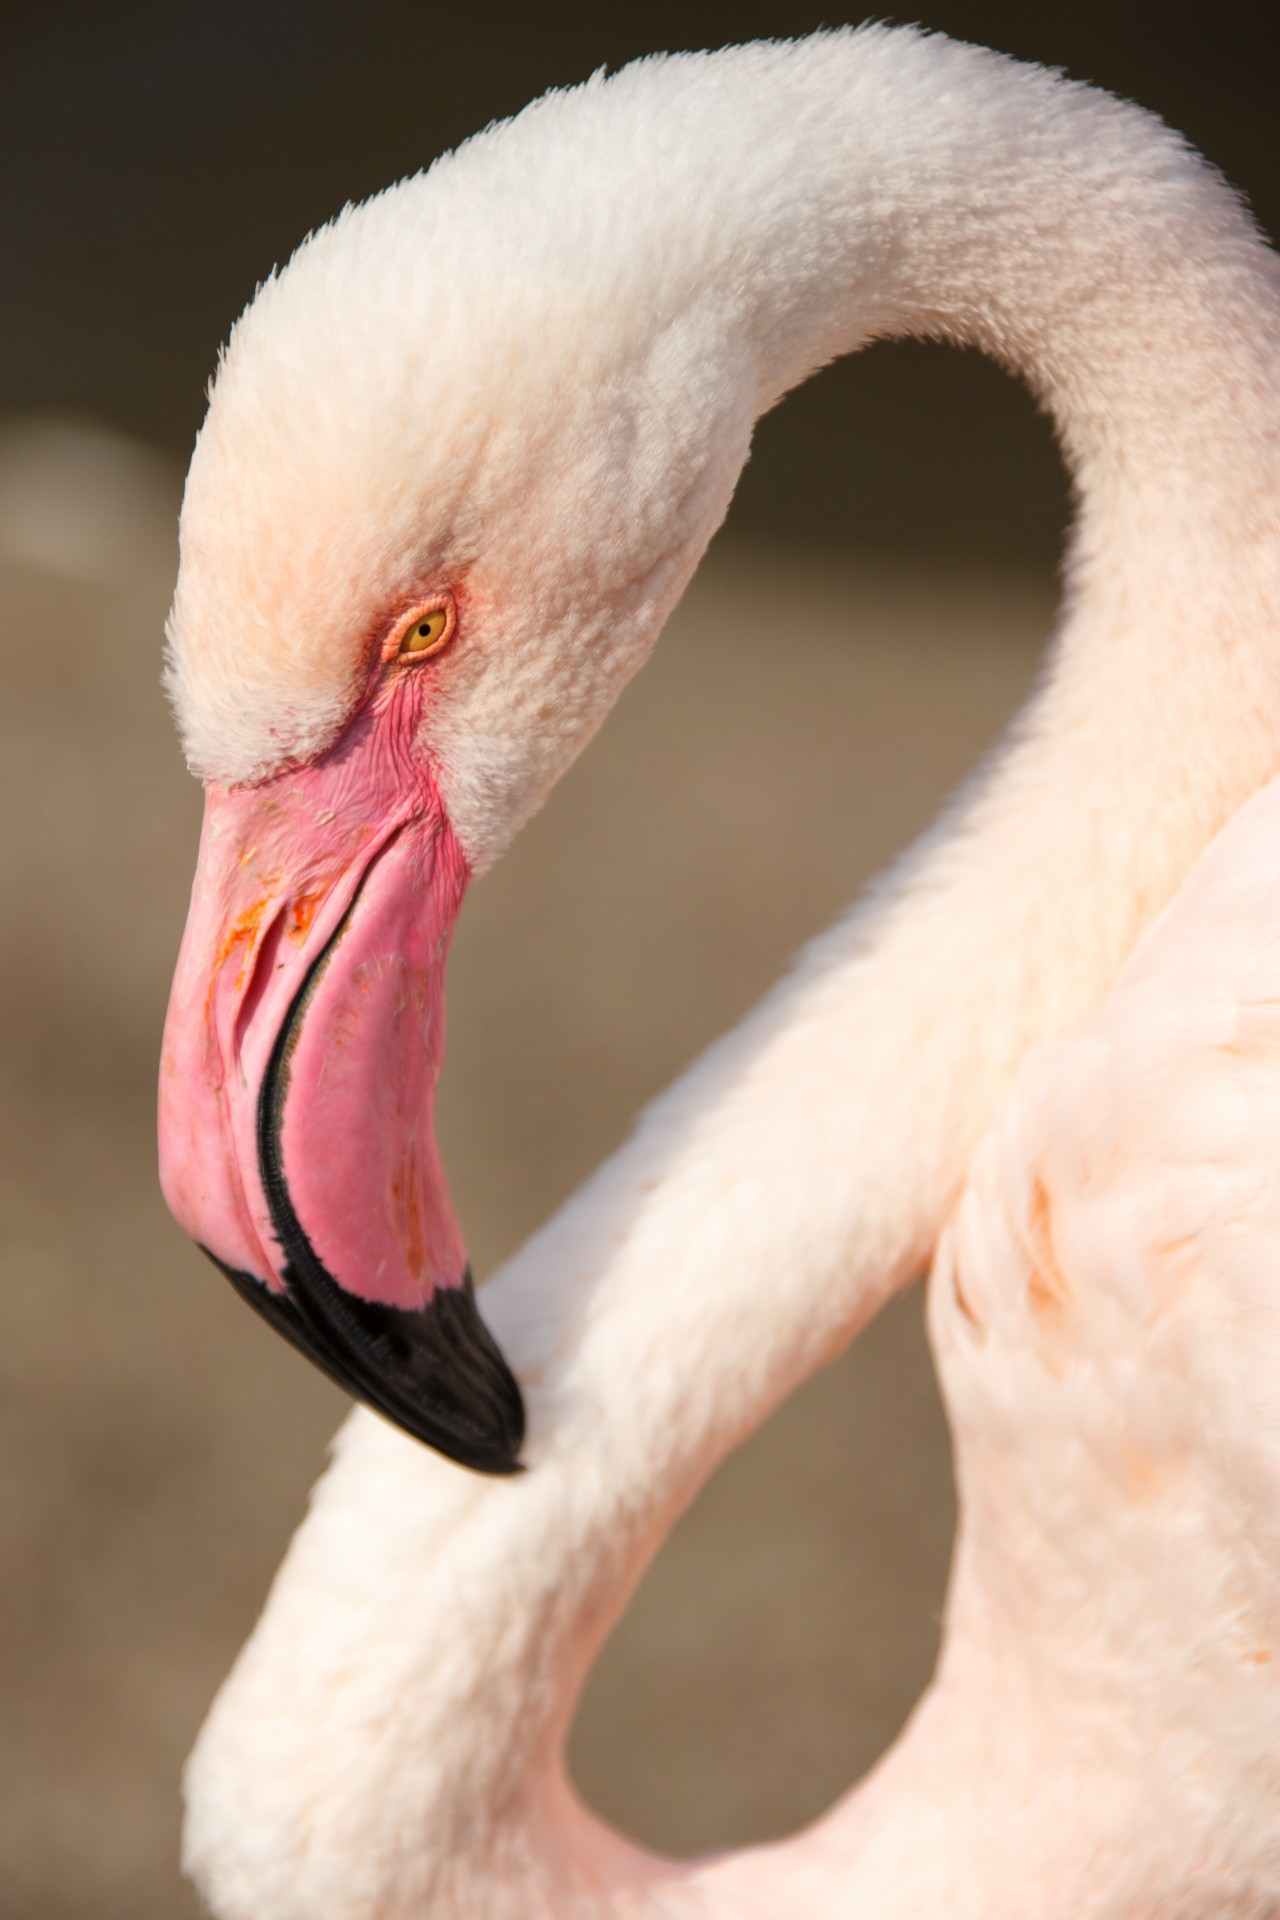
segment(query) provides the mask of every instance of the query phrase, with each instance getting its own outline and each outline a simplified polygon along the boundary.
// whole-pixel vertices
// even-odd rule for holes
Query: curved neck
[[[1053,410],[1083,501],[1069,601],[1054,668],[1006,752],[878,896],[817,943],[795,976],[648,1111],[633,1138],[486,1289],[485,1311],[527,1392],[530,1472],[514,1485],[481,1485],[359,1415],[293,1549],[264,1618],[196,1753],[190,1849],[197,1866],[259,1844],[289,1855],[278,1912],[485,1914],[681,1911],[676,1884],[578,1821],[561,1787],[556,1756],[582,1676],[671,1519],[729,1447],[925,1263],[980,1135],[1024,1054],[1093,1003],[1211,834],[1280,761],[1277,274],[1225,186],[1149,116],[1041,73],[939,40],[881,30],[653,64],[544,108],[622,128],[592,174],[613,246],[661,273],[673,312],[709,305],[728,365],[750,369],[759,411],[828,357],[882,333],[921,332],[976,343],[1021,372]],[[889,1768],[875,1816],[910,1836],[916,1760]],[[857,1846],[841,1854],[839,1912],[859,1912]],[[746,1913],[710,1877],[689,1911]],[[373,1889],[365,1906],[334,1894],[345,1873]],[[928,1763],[930,1716],[910,1736]]]
[[[979,347],[1025,379],[1052,414],[1086,507],[1122,488],[1184,508],[1196,525],[1217,521],[1276,485],[1280,272],[1233,191],[1180,137],[1144,111],[981,49],[914,34],[875,29],[816,38],[791,48],[751,47],[721,56],[681,90],[656,66],[645,77],[654,94],[652,121],[679,159],[660,183],[673,232],[654,237],[692,263],[701,293],[742,326],[757,372],[758,413],[825,362],[876,337],[915,333]]]

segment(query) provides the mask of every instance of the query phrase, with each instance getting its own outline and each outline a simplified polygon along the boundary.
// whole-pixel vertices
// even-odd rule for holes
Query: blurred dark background
[[[604,10],[245,0],[27,7],[0,3],[0,802],[5,822],[0,1036],[0,1915],[10,1920],[176,1920],[197,1910],[176,1872],[178,1771],[206,1703],[251,1623],[345,1401],[242,1308],[164,1215],[154,1177],[154,1080],[159,1031],[194,855],[200,796],[183,772],[157,686],[160,631],[173,577],[178,489],[219,342],[258,282],[312,227],[545,89],[660,48],[693,48],[857,19],[797,5],[623,4]],[[620,1139],[638,1108],[774,980],[790,956],[920,829],[1025,693],[1047,625],[1068,498],[1047,425],[1022,391],[975,355],[902,343],[832,368],[766,420],[727,526],[653,660],[600,737],[464,911],[450,969],[450,1043],[440,1113],[445,1159],[478,1274],[489,1273]],[[685,1852],[776,1834],[816,1814],[884,1749],[927,1678],[936,1647],[954,1513],[945,1434],[915,1295],[892,1308],[719,1472],[676,1530],[591,1680],[571,1745],[575,1774],[594,1804],[652,1845]],[[1264,227],[1280,228],[1280,145],[1273,106],[1279,12],[1254,4],[1187,13],[1091,1],[937,0],[923,23],[1104,83],[1179,124],[1249,196]]]
[[[802,32],[863,17],[793,0],[622,0],[608,7],[379,4],[377,0],[161,0],[33,7],[8,3],[0,53],[0,409],[81,409],[186,457],[218,343],[264,273],[347,200],[366,196],[544,90],[649,52]],[[877,547],[1051,556],[1061,533],[1064,493],[1047,434],[1020,392],[978,358],[905,345],[880,349],[874,382],[847,364],[792,399],[764,428],[734,516],[738,528],[806,542],[857,539]],[[1274,135],[1280,9],[1255,3],[1155,10],[1119,0],[936,0],[919,15],[924,25],[1055,66],[1136,99],[1184,130],[1247,194],[1268,231],[1280,224],[1280,144]]]

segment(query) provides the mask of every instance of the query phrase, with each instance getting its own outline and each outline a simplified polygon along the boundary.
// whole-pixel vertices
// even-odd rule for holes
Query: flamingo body
[[[316,1009],[340,1007],[345,1088],[401,1071],[361,984],[395,960],[360,929],[364,899],[401,927],[416,898],[376,849],[418,847],[420,872],[448,871],[420,957],[422,1087],[433,1079],[446,922],[468,874],[490,864],[641,663],[728,502],[757,414],[835,353],[901,331],[970,341],[1022,372],[1053,413],[1080,496],[1064,609],[1044,679],[1019,723],[941,823],[748,1019],[647,1112],[631,1140],[485,1289],[485,1314],[528,1405],[527,1474],[481,1482],[357,1413],[191,1761],[186,1860],[220,1920],[555,1920],[571,1916],[1008,1920],[1258,1920],[1280,1909],[1276,1571],[1280,1570],[1276,1125],[1280,984],[1280,274],[1227,187],[1157,121],[1085,88],[945,40],[877,29],[651,63],[543,103],[313,239],[237,327],[191,470],[170,676],[190,756],[212,791],[192,925],[217,930],[210,873],[259,871],[265,835],[227,818],[286,822],[262,879],[274,923],[305,886],[322,894],[293,957],[250,932],[231,964],[214,934],[189,936],[166,1043],[169,1181],[192,1231],[258,1259],[243,1281],[285,1302],[299,1331],[405,1425],[493,1472],[512,1466],[520,1434],[500,1353],[471,1324],[437,1418],[439,1302],[463,1286],[427,1120],[391,1138],[437,1218],[410,1251],[367,1168],[368,1236],[317,1174],[301,1087],[326,1088]],[[567,1784],[560,1752],[582,1676],[672,1519],[742,1434],[932,1260],[930,1328],[954,1435],[963,1515],[938,1674],[902,1737],[868,1780],[806,1835],[687,1866],[653,1859],[591,1818]],[[374,828],[348,807],[332,871],[333,817],[305,804],[318,783],[354,793],[389,727],[404,765]],[[421,1315],[405,1361],[378,1313],[390,1299]],[[438,614],[449,645],[417,659],[405,637]],[[406,1270],[362,1270],[365,1240]],[[279,1239],[288,1216],[315,1266]]]
[[[936,1900],[953,1916],[1103,1913],[1261,1920],[1280,1902],[1280,1395],[1280,1194],[1273,1149],[1280,1132],[1280,781],[1271,782],[1218,836],[1091,1019],[1027,1059],[944,1228],[930,1281],[929,1334],[951,1426],[963,1516],[937,1676],[902,1738],[871,1777],[805,1836],[684,1869],[640,1857],[589,1819],[536,1741],[498,1759],[493,1722],[522,1724],[508,1689],[540,1666],[522,1578],[555,1523],[554,1568],[570,1578],[581,1544],[564,1536],[563,1490],[530,1481],[502,1514],[478,1511],[451,1475],[358,1414],[193,1764],[189,1847],[197,1867],[239,1865],[244,1833],[270,1838],[271,1870],[255,1858],[243,1884],[273,1912],[391,1913],[784,1916],[917,1915]],[[384,1907],[386,1861],[414,1803],[434,1811],[457,1854],[395,1866],[396,1904]],[[409,1752],[411,1785],[390,1778],[379,1701],[435,1699]],[[272,1720],[273,1702],[319,1684],[326,1726],[342,1728],[340,1776],[305,1751],[312,1714]],[[451,1607],[458,1582],[475,1582],[487,1605],[442,1652],[413,1631],[419,1611]],[[372,1617],[399,1657],[362,1674],[360,1648]],[[307,1868],[302,1905],[274,1883],[276,1858]],[[359,1564],[347,1539],[381,1542],[374,1564]],[[229,1914],[251,1909],[220,1876]],[[551,1671],[566,1658],[552,1630]],[[228,1811],[244,1828],[229,1846]]]

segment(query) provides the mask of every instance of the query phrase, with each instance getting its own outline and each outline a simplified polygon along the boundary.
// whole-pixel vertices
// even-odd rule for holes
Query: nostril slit
[[[264,995],[276,970],[288,915],[287,901],[275,914],[258,945],[252,975],[237,1012],[234,1027],[235,1058],[240,1061],[246,1039]]]

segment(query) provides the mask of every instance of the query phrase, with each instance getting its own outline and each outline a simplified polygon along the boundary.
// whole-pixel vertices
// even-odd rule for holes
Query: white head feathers
[[[1150,116],[967,46],[879,28],[651,61],[543,100],[321,230],[263,287],[232,333],[192,462],[182,520],[182,564],[171,624],[169,684],[193,770],[226,783],[256,781],[331,744],[354,707],[379,625],[416,592],[460,587],[468,596],[456,643],[433,666],[426,728],[452,823],[474,865],[487,865],[585,742],[646,654],[726,509],[759,412],[822,361],[877,333],[920,330],[974,340],[1025,370],[1054,406],[1074,460],[1108,465],[1121,432],[1148,457],[1127,467],[1168,496],[1170,476],[1203,470],[1190,439],[1209,376],[1250,415],[1252,368],[1220,365],[1222,328],[1201,311],[1187,237],[1216,224],[1240,259],[1239,310],[1260,270],[1248,225],[1221,182]],[[1205,517],[1205,487],[1187,488],[1188,543]],[[1028,93],[1042,95],[1034,144],[1027,140]],[[983,172],[972,169],[975,117],[984,125]],[[1098,218],[1111,199],[1125,221]]]

